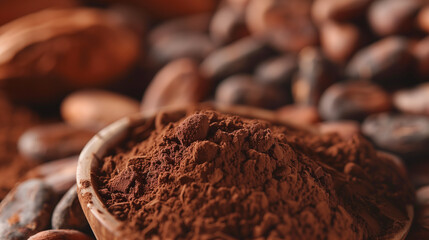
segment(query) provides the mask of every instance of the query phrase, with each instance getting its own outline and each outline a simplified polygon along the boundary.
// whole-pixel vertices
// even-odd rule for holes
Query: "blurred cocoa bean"
[[[74,155],[79,154],[88,141],[94,136],[96,132],[78,128],[62,123],[56,123],[47,125],[34,127],[26,131],[20,138],[18,142],[18,149],[20,153],[30,159],[41,162],[68,157]]]
[[[355,55],[350,61],[346,68],[346,73],[350,79],[368,79],[389,88],[406,86],[415,82],[412,75],[412,71],[413,59],[409,51],[409,43],[405,38],[399,37],[388,37],[372,44],[367,47],[360,50]]]
[[[354,25],[350,24],[346,24],[331,22],[327,22],[322,25],[320,31],[321,39],[321,43],[323,51],[328,58],[332,61],[341,64],[346,62],[358,49],[361,44],[362,40],[362,32]]]
[[[258,83],[249,75],[235,75],[226,79],[220,83],[216,90],[215,99],[217,103],[228,105],[244,105],[262,108],[267,108],[272,109],[277,108],[288,103],[287,100],[288,100],[287,93],[278,88],[270,86],[264,86]]]
[[[344,82],[335,84],[328,88],[322,95],[319,106],[319,112],[324,120],[338,120],[342,119],[361,120],[370,114],[388,111],[391,109],[391,98],[389,94],[376,85],[362,81],[354,81],[350,82]]]
[[[429,79],[429,37],[426,37],[416,43],[412,48],[412,53],[417,62],[417,67],[418,73],[420,80],[424,81],[428,81]]]
[[[42,11],[22,17],[5,25],[0,28],[0,82],[2,87],[9,96],[15,100],[35,104],[57,99],[71,89],[92,86],[103,86],[112,82],[129,70],[136,61],[140,50],[138,36],[125,26],[126,17],[112,11],[82,8],[72,9],[54,9]]]
[[[15,187],[5,198],[0,205],[0,239],[5,240],[25,240],[32,235],[49,227],[50,223],[50,218],[55,201],[55,196],[50,188],[41,180],[28,180]]]
[[[401,90],[397,92],[393,95],[393,101],[396,108],[403,112],[408,113],[420,114],[429,115],[429,83],[425,83],[416,87],[412,89],[406,90]]]
[[[86,219],[78,199],[77,192],[77,185],[73,185],[61,199],[56,206],[53,212],[52,217],[51,224],[53,229],[71,229],[78,230],[84,232],[89,231],[89,225]]]
[[[429,118],[425,116],[411,115],[398,115],[385,113],[370,116],[362,123],[362,132],[375,143],[375,145],[382,149],[399,155],[408,160],[427,155],[429,152],[428,146],[429,142]]]
[[[317,108],[310,106],[291,104],[293,105],[287,105],[280,108],[276,111],[277,117],[282,120],[289,122],[294,125],[297,126],[302,126],[306,127],[314,124],[320,121],[320,119],[318,113]]]
[[[412,31],[414,26],[414,19],[422,5],[422,1],[418,0],[409,0],[405,1],[401,0],[378,0],[373,3],[370,7],[368,13],[369,22],[374,32],[381,36],[396,34],[405,33]]]
[[[274,58],[271,58],[265,61],[258,65],[255,71],[255,80],[262,84],[266,85],[270,85],[274,86],[281,87],[290,91],[292,79],[298,68],[298,64],[297,59],[293,54],[287,54],[282,56]]]
[[[336,71],[333,65],[329,62],[318,48],[309,47],[302,50],[299,55],[299,66],[297,75],[292,84],[292,92],[295,103],[317,106],[320,98],[325,89],[335,82],[337,78]]]
[[[70,95],[62,102],[61,109],[62,118],[69,124],[81,128],[96,129],[94,130],[100,129],[121,118],[139,111],[139,103],[135,100],[115,93],[99,90],[84,90],[75,92]]]
[[[209,83],[200,75],[197,63],[191,59],[183,58],[171,62],[158,72],[144,93],[141,106],[141,110],[147,112],[155,111],[162,107],[169,106],[186,106],[193,103],[197,103],[206,97],[207,92],[209,89]]]
[[[47,230],[38,233],[27,239],[30,240],[92,240],[94,239],[86,235],[85,234],[75,230]]]
[[[312,6],[312,15],[316,23],[322,23],[328,20],[343,21],[352,20],[364,16],[368,7],[374,0],[315,0]]]
[[[246,25],[244,21],[244,16],[243,11],[238,11],[232,7],[224,3],[215,13],[211,21],[210,26],[210,35],[214,43],[218,45],[224,45],[235,41],[239,39],[249,35],[249,32]]]
[[[229,76],[239,73],[243,73],[251,71],[261,60],[266,58],[272,54],[272,50],[266,46],[266,44],[262,41],[249,36],[231,44],[213,51],[201,64],[202,75],[213,82],[217,82]]]
[[[42,179],[46,185],[50,186],[53,190],[56,196],[62,196],[67,190],[76,183],[76,173],[78,158],[78,156],[68,157],[70,158],[61,159],[43,164],[29,171],[26,176],[27,179],[34,178]]]
[[[420,28],[421,29],[427,33],[429,33],[429,6],[425,6],[425,7],[421,9],[419,13],[417,18],[418,22],[418,25]]]

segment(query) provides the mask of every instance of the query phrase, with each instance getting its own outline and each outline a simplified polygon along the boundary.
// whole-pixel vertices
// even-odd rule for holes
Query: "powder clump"
[[[170,122],[163,122],[162,127],[158,123],[148,128],[149,133],[138,133],[102,160],[100,171],[95,173],[99,193],[111,213],[118,219],[124,222],[124,229],[136,239],[280,239],[376,239],[402,227],[407,220],[405,205],[411,201],[411,190],[393,166],[379,155],[369,143],[357,136],[345,142],[337,135],[316,135],[305,131],[260,120],[249,119],[208,110],[189,113],[186,117],[179,119],[169,118]]]

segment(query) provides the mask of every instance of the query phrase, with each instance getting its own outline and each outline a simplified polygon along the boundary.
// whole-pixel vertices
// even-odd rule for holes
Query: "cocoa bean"
[[[81,128],[96,129],[94,130],[100,129],[113,122],[121,118],[139,111],[139,103],[134,99],[114,93],[100,90],[81,90],[70,95],[62,102],[61,111],[62,116],[68,124]]]
[[[320,121],[320,117],[319,117],[317,109],[313,106],[309,106],[293,104],[291,105],[287,105],[280,108],[276,111],[277,115],[278,118],[291,123],[294,125],[307,127],[308,126],[312,125]]]
[[[429,79],[429,37],[426,37],[416,43],[412,48],[412,53],[417,62],[417,69],[419,76],[420,80],[424,81],[428,81]]]
[[[220,83],[216,90],[215,99],[217,103],[228,105],[246,105],[256,107],[274,109],[286,104],[288,99],[287,94],[280,89],[274,87],[268,86],[264,86],[258,83],[249,75],[235,75],[226,79]]]
[[[52,215],[51,224],[53,229],[71,229],[78,230],[84,232],[89,231],[89,225],[86,219],[78,199],[77,192],[77,185],[73,185],[61,199],[56,206],[54,210]]]
[[[328,88],[322,95],[319,106],[319,112],[324,120],[338,120],[342,119],[361,120],[370,114],[388,111],[391,109],[391,98],[389,94],[376,85],[362,81],[354,81],[350,82],[344,82],[335,84]]]
[[[141,106],[141,110],[147,112],[155,111],[162,107],[171,106],[186,106],[190,104],[199,102],[206,96],[209,85],[209,83],[200,75],[197,63],[191,59],[183,58],[171,62],[158,72],[151,83],[146,90],[144,94]]]
[[[425,6],[424,9],[423,7],[419,13],[417,18],[419,27],[427,33],[429,33],[429,6]]]
[[[407,113],[420,114],[429,115],[429,83],[425,83],[418,86],[412,89],[406,90],[401,90],[397,92],[393,95],[393,101],[396,108],[403,112]]]
[[[374,0],[316,0],[312,6],[312,15],[316,23],[317,22],[322,23],[328,20],[342,21],[353,20],[357,18],[361,17],[365,14],[367,9]]]
[[[30,240],[92,240],[94,239],[86,235],[85,234],[75,230],[46,230],[48,231],[43,231],[36,234],[27,239]]]
[[[33,127],[26,131],[20,138],[18,142],[18,148],[20,153],[30,159],[41,162],[68,157],[74,155],[79,154],[88,141],[95,135],[95,132],[83,129],[81,129],[62,123],[57,123],[48,125]]]
[[[223,45],[228,44],[249,35],[249,32],[245,24],[244,19],[244,12],[237,10],[230,6],[224,3],[215,13],[211,21],[210,26],[210,35],[213,41],[218,45]]]
[[[428,145],[429,143],[429,118],[425,116],[411,115],[402,114],[398,115],[385,113],[370,116],[362,123],[362,133],[374,142],[376,146],[387,151],[395,153],[403,157],[408,160],[418,157],[425,156],[429,153]]]
[[[255,71],[255,77],[256,81],[262,84],[274,86],[281,87],[289,91],[290,91],[292,79],[298,68],[298,64],[297,59],[293,54],[289,54],[278,57],[269,59],[259,64]]]
[[[6,240],[25,240],[32,235],[49,227],[50,222],[50,218],[55,200],[55,196],[50,187],[45,184],[42,180],[28,180],[15,187],[5,198],[0,205],[0,238]]]

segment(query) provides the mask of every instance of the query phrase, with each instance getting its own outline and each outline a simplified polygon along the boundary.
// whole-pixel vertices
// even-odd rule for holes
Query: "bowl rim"
[[[187,111],[183,106],[179,108],[175,107],[173,108],[164,108],[155,112],[138,113],[121,119],[109,125],[97,133],[86,145],[79,156],[77,167],[76,176],[78,198],[87,219],[97,239],[123,239],[127,235],[122,231],[124,223],[116,219],[108,210],[100,198],[94,186],[93,177],[93,168],[99,166],[99,161],[108,151],[126,138],[131,130],[154,118],[158,112]],[[234,106],[227,106],[212,104],[208,104],[214,109],[226,113],[232,113],[246,117],[251,117],[263,119],[282,124],[288,124],[294,127],[302,128],[302,126],[295,126],[291,124],[283,119],[279,119],[276,114],[270,111],[248,107]],[[398,240],[403,240],[407,236],[414,218],[414,208],[410,203],[406,208],[409,219],[405,226],[392,236],[389,236],[385,239]],[[100,229],[106,233],[99,233]]]

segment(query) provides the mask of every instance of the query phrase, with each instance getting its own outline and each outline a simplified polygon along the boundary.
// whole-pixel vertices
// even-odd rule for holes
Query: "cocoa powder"
[[[315,135],[306,131],[261,120],[250,119],[209,110],[198,110],[172,114],[160,113],[141,128],[137,128],[125,142],[102,159],[102,165],[94,175],[99,194],[109,211],[119,220],[123,222],[123,228],[134,239],[299,239],[374,239],[394,233],[408,221],[405,206],[412,201],[412,191],[407,181],[383,155],[377,154],[372,145],[357,135],[345,141],[338,134]]]

